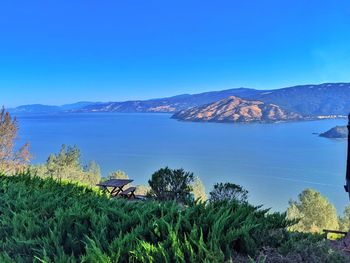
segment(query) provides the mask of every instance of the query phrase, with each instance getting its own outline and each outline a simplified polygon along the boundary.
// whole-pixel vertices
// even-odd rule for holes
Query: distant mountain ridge
[[[89,105],[96,105],[96,102],[76,102],[78,103],[66,104],[59,106],[48,105],[38,104],[24,105],[16,107],[17,108],[11,108],[8,110],[12,113],[19,114],[23,113],[24,114],[41,114],[58,113],[62,112],[75,111],[79,109],[83,108]]]
[[[350,111],[350,83],[323,83],[325,84],[313,85],[303,85],[269,91],[258,95],[254,99],[260,100],[266,103],[274,103],[288,110],[293,111],[305,116],[347,115]]]
[[[297,113],[306,117],[326,116],[336,116],[347,115],[350,110],[350,83],[326,83],[315,85],[302,85],[279,89],[271,90],[259,90],[244,88],[232,89],[195,94],[191,95],[187,94],[166,98],[141,101],[132,101],[103,103],[95,105],[90,105],[79,110],[83,112],[161,112],[174,113],[191,108],[196,107],[215,102],[233,96],[239,97],[243,99],[248,99],[261,101],[265,103],[277,105],[286,110]]]
[[[232,96],[238,97],[247,100],[254,100],[275,105],[287,112],[293,112],[307,118],[314,118],[318,117],[323,118],[346,116],[350,110],[350,83],[326,83],[315,85],[302,85],[272,90],[258,90],[246,88],[241,88],[218,91],[207,92],[196,94],[186,94],[165,98],[161,98],[146,100],[140,100],[117,102],[83,102],[59,106],[32,105],[21,106],[10,110],[15,113],[42,113],[65,112],[116,112],[133,113],[137,112],[144,113],[150,112],[165,113],[175,113],[196,107],[200,107],[207,104],[214,103]]]
[[[219,91],[208,92],[190,95],[191,94],[184,94],[176,96],[165,98],[153,99],[141,101],[141,100],[134,101],[116,102],[102,103],[95,105],[90,105],[79,110],[79,112],[149,112],[170,113],[174,113],[178,111],[205,104],[210,103],[226,98],[230,96],[234,96],[247,97],[256,96],[265,91],[243,88],[236,89],[231,89]]]
[[[217,102],[181,111],[173,115],[173,118],[181,120],[190,121],[220,122],[266,122],[289,121],[302,119],[302,116],[296,113],[289,112],[274,104],[267,104],[261,101],[251,100],[246,100],[233,96],[229,97],[229,98],[221,100]]]

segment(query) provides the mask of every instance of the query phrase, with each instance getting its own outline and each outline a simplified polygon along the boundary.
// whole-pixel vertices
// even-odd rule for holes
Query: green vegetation
[[[200,178],[201,177],[196,176],[195,178],[194,176],[194,180],[191,186],[193,195],[194,195],[194,199],[197,200],[202,201],[206,201],[207,199],[205,188],[204,184],[203,183]]]
[[[78,182],[82,184],[93,186],[100,182],[101,178],[100,168],[93,160],[86,166],[82,165],[80,160],[81,154],[80,150],[75,146],[68,146],[62,145],[60,152],[57,154],[51,154],[48,158],[45,164],[36,166],[32,166],[30,169],[32,173],[44,178],[49,176],[55,179],[66,180],[74,182]]]
[[[129,179],[128,175],[123,171],[120,170],[116,170],[118,171],[115,171],[111,173],[110,172],[109,179]]]
[[[18,262],[23,262],[35,257],[48,261],[65,262],[84,259],[91,262],[95,258],[109,258],[114,262],[120,260],[125,262],[130,260],[141,261],[146,257],[153,258],[156,262],[177,260],[181,262],[188,259],[210,261],[216,259],[224,260],[233,256],[234,248],[239,252],[254,255],[267,240],[261,236],[268,237],[268,233],[271,228],[283,229],[289,224],[284,215],[276,214],[267,215],[267,211],[258,209],[247,204],[227,203],[206,205],[200,204],[183,209],[173,202],[129,202],[121,200],[110,200],[87,188],[68,183],[63,186],[51,179],[44,180],[37,177],[32,178],[26,175],[8,177],[2,176],[0,180],[1,202],[0,234],[2,254],[3,258],[9,257]]]
[[[322,232],[323,229],[328,229],[335,230],[339,229],[339,224],[335,207],[323,196],[318,192],[314,190],[310,189],[306,189],[298,196],[300,201],[290,201],[290,206],[287,211],[289,219],[299,219],[298,223],[291,227],[291,230],[295,231],[306,232]]]
[[[247,202],[248,196],[248,191],[243,188],[242,186],[231,183],[218,183],[214,185],[213,189],[210,193],[210,198],[208,199],[212,202],[223,201],[221,200],[234,201],[240,202],[242,203]]]
[[[150,195],[155,197],[157,200],[164,201],[174,200],[179,202],[186,203],[189,199],[189,195],[192,190],[192,186],[191,185],[194,181],[193,173],[186,172],[182,169],[171,169],[166,167],[161,169],[160,169],[154,173],[149,181],[149,185],[151,186]]]
[[[349,205],[344,209],[343,213],[343,217],[339,217],[339,229],[342,231],[349,231],[350,227],[350,205]]]
[[[18,124],[16,118],[12,118],[10,114],[3,108],[0,111],[0,172],[5,172],[8,174],[12,174],[17,172],[24,171],[28,166],[31,156],[29,152],[29,143],[25,144],[16,151],[15,142],[17,137],[18,129]]]
[[[27,175],[0,176],[0,262],[83,262],[223,262],[235,259],[266,257],[266,247],[283,257],[301,249],[297,244],[306,243],[304,249],[316,243],[306,242],[311,237],[298,234],[290,234],[287,230],[293,222],[287,220],[285,214],[271,213],[249,204],[230,201],[192,204],[186,207],[179,206],[176,202],[160,202],[154,201],[134,202],[118,199],[110,200],[104,195],[89,188],[70,183],[60,183],[50,178],[44,179]],[[320,259],[328,258],[330,262],[345,262],[342,254],[330,249],[328,243],[323,242],[317,255],[312,255]],[[316,236],[314,239],[321,243],[321,238]]]

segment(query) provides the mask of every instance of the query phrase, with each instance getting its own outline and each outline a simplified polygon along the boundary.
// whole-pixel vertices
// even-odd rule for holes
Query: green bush
[[[9,177],[0,175],[0,262],[170,262],[222,262],[234,258],[237,253],[256,257],[263,247],[287,241],[286,228],[292,223],[285,218],[285,214],[272,213],[245,203],[232,202],[200,203],[186,207],[180,206],[174,202],[158,202],[154,201],[134,202],[117,199],[111,200],[106,196],[89,188],[70,183],[61,183],[51,179],[43,179],[26,175],[20,175]]]

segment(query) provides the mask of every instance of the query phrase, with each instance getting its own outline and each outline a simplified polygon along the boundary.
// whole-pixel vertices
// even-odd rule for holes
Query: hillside
[[[301,115],[287,111],[276,105],[272,104],[267,104],[261,101],[246,100],[233,96],[214,103],[192,108],[187,110],[181,111],[173,115],[173,118],[186,121],[195,121],[218,122],[270,122],[283,121],[298,120],[303,119]]]
[[[325,132],[320,134],[321,137],[330,138],[340,139],[341,138],[347,138],[348,134],[348,130],[346,126],[337,126]]]

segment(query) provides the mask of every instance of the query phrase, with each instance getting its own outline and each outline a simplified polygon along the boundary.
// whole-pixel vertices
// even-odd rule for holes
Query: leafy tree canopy
[[[329,202],[327,198],[323,196],[318,192],[312,189],[307,189],[298,195],[298,201],[289,201],[289,207],[287,211],[287,215],[289,219],[299,219],[299,222],[290,228],[294,231],[307,232],[322,232],[323,229],[328,229],[335,230],[339,228],[338,220],[336,210],[334,206]]]
[[[346,206],[343,212],[343,216],[339,218],[339,229],[342,231],[349,231],[350,227],[350,205]]]
[[[196,176],[192,184],[192,192],[194,195],[195,200],[206,201],[207,198],[204,184],[198,176]]]
[[[18,129],[18,124],[16,118],[12,118],[9,112],[8,113],[3,107],[0,111],[0,172],[4,172],[8,174],[12,174],[17,172],[22,171],[27,168],[31,158],[29,151],[29,143],[24,144],[17,152],[15,149],[15,141],[17,137]]]
[[[32,167],[32,171],[36,173],[39,177],[45,177],[50,176],[56,179],[59,179],[77,182],[93,186],[100,182],[101,176],[100,167],[93,161],[89,162],[89,165],[83,166],[80,160],[81,153],[79,149],[75,146],[68,146],[62,145],[62,146],[58,154],[51,154],[48,158],[46,164],[39,166]]]
[[[119,170],[115,171],[111,173],[110,172],[109,178],[112,179],[129,179],[128,175],[123,171]]]
[[[150,194],[154,196],[159,200],[174,200],[182,202],[186,202],[190,192],[192,191],[192,184],[194,180],[193,173],[184,171],[183,169],[171,169],[166,167],[159,170],[154,173],[149,181],[149,186],[151,187]]]
[[[210,194],[210,198],[208,199],[212,202],[225,201],[232,201],[234,200],[240,202],[240,203],[247,202],[248,195],[248,191],[246,190],[241,186],[236,184],[230,183],[218,183],[214,185],[213,190],[208,194]]]

